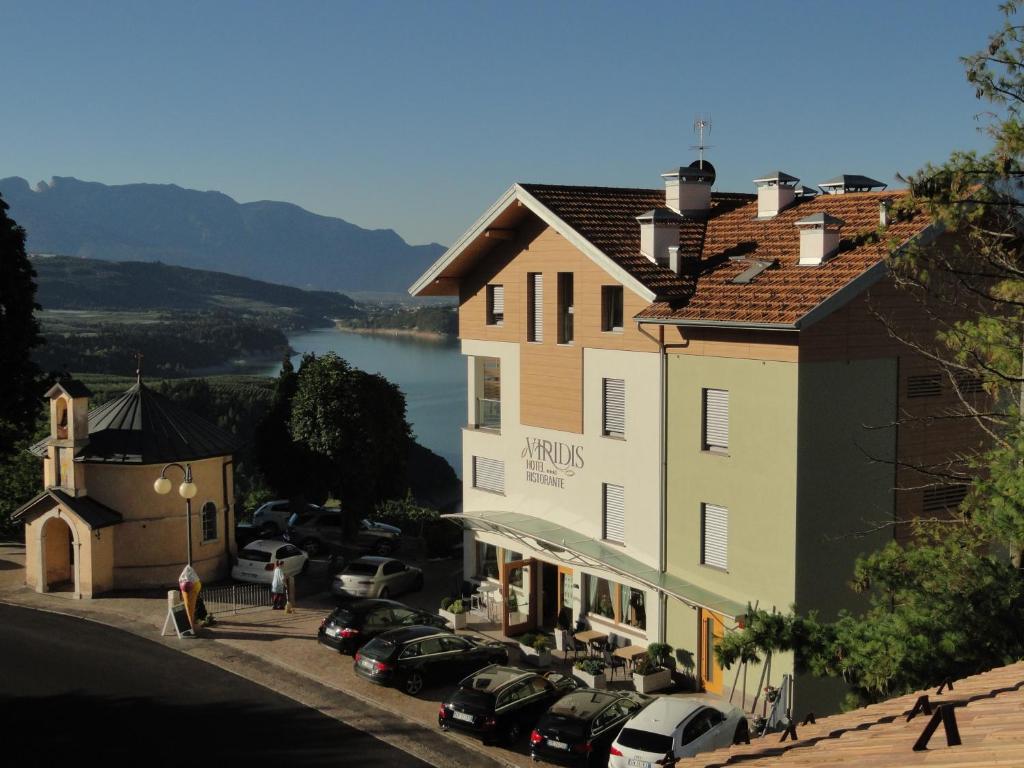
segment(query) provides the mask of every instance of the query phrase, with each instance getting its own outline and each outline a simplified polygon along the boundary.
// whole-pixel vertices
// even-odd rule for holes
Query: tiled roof
[[[746,194],[712,194],[712,206],[706,218],[687,216],[680,233],[681,252],[701,255],[682,277],[640,255],[640,230],[635,217],[665,204],[664,190],[581,187],[523,184],[523,188],[563,221],[657,295],[657,301],[637,316],[642,319],[790,325],[886,257],[889,237],[901,242],[921,232],[927,224],[920,216],[891,223],[884,239],[869,237],[878,229],[880,201],[901,197],[905,191],[870,192],[798,198],[794,204],[771,219],[758,220],[756,197]],[[800,234],[795,221],[821,212],[844,221],[839,252],[820,266],[798,266]],[[768,260],[774,264],[748,284],[734,284],[732,279],[750,267],[750,259]]]
[[[873,768],[901,768],[905,766],[934,765],[965,768],[987,768],[991,766],[1024,766],[1024,661],[957,681],[940,695],[933,688],[842,714],[820,719],[815,724],[797,725],[797,740],[781,742],[779,733],[752,740],[751,744],[734,746],[679,761],[676,768],[724,768],[729,765],[747,768],[783,768],[787,766],[869,766]],[[932,735],[926,750],[914,752],[913,748],[932,716],[921,713],[908,720],[908,716],[922,695],[927,695],[932,712],[938,704],[952,703],[962,744],[948,747],[942,724]]]
[[[44,491],[15,511],[12,515],[13,520],[26,522],[38,515],[47,512],[59,503],[76,514],[93,530],[99,529],[120,523],[123,519],[120,513],[87,496],[74,497],[57,488],[51,488]]]
[[[233,454],[238,447],[236,439],[230,434],[139,382],[118,398],[89,411],[89,442],[76,457],[77,461],[112,463],[149,464],[177,461],[190,461]],[[38,455],[45,455],[47,439],[43,439],[29,450]]]

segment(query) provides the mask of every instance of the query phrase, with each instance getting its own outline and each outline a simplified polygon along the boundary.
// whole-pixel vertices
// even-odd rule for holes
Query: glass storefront
[[[646,632],[646,617],[645,592],[598,577],[585,575],[585,599],[584,612],[621,625]]]

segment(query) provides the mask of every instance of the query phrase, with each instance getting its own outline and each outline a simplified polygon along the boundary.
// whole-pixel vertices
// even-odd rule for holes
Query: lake
[[[457,340],[436,341],[407,336],[398,336],[344,332],[330,328],[302,332],[288,337],[289,345],[299,353],[291,359],[297,370],[303,353],[311,352],[319,355],[333,351],[355,367],[371,373],[378,373],[399,386],[406,397],[407,417],[418,442],[446,459],[461,478],[461,428],[466,420],[466,364]],[[279,363],[260,373],[276,377],[280,371]]]

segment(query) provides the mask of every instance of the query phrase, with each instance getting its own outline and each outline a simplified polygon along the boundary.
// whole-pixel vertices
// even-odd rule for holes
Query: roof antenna
[[[136,372],[137,378],[137,384],[142,384],[143,363],[143,359],[144,355],[138,350],[135,355],[137,362],[137,368]]]
[[[704,169],[704,150],[712,147],[712,145],[705,145],[704,141],[706,132],[710,134],[712,125],[710,112],[706,114],[698,114],[693,123],[693,131],[698,134],[699,142],[697,145],[691,145],[689,149],[695,149],[699,151],[699,163],[698,167],[702,170]]]

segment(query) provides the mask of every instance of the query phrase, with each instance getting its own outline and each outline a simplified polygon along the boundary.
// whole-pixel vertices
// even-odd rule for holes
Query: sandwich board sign
[[[195,637],[195,633],[189,621],[185,605],[180,600],[177,591],[168,591],[168,607],[167,614],[163,628],[161,632],[161,636],[165,636],[168,632],[169,627],[173,627],[179,639],[186,637]]]

